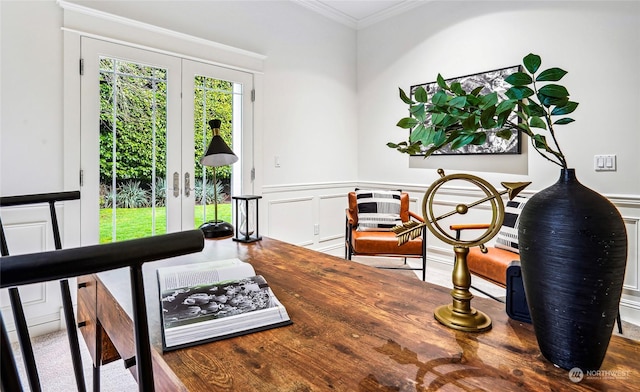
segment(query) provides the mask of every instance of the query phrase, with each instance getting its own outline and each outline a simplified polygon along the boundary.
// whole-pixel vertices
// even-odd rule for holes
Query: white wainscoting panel
[[[638,239],[640,238],[640,234],[638,228],[639,218],[632,219],[630,218],[625,218],[625,222],[628,240],[628,254],[627,265],[624,283],[624,287],[625,291],[631,291],[640,297],[640,269],[638,263],[634,263],[633,261],[638,259]]]
[[[2,221],[10,255],[34,253],[56,249],[55,248],[48,204],[34,206],[2,207]],[[32,336],[53,331],[60,328],[60,311],[62,304],[58,281],[48,283],[27,285],[19,288],[20,297],[23,304],[25,314]],[[0,291],[0,304],[7,329],[13,339],[15,329],[15,325],[10,307],[10,302],[7,288]],[[61,227],[63,227],[63,209],[60,205],[55,207]]]
[[[313,217],[313,196],[293,198],[270,200],[268,207],[268,232],[271,237],[279,239],[283,241],[303,246],[308,246],[314,244]]]
[[[421,215],[424,193],[428,187],[420,185],[405,184],[359,183],[318,184],[306,184],[265,187],[263,195],[268,206],[264,223],[267,228],[265,235],[332,254],[342,254],[344,230],[344,210],[347,206],[346,199],[347,193],[355,188],[402,189],[410,194],[411,210]],[[620,211],[626,224],[629,248],[624,290],[621,302],[621,312],[623,319],[640,325],[640,265],[638,252],[640,240],[640,196],[630,195],[606,195]],[[462,184],[465,186],[449,186],[440,188],[433,207],[435,216],[453,210],[459,204],[467,204],[487,196],[476,188]],[[427,236],[428,267],[453,268],[453,247],[442,241],[429,232]],[[450,223],[474,223],[489,222],[491,215],[490,204],[484,203],[472,209],[463,216],[457,215],[450,221],[443,221],[439,224],[446,229]],[[467,232],[466,237],[476,238],[484,231]],[[527,189],[521,194],[529,197],[536,191]],[[492,245],[496,239],[492,239],[487,245]],[[313,235],[317,224],[317,234]]]
[[[346,193],[321,195],[319,198],[318,227],[319,243],[324,244],[333,241],[338,240],[342,241],[345,234],[345,211],[348,206],[347,197]],[[342,219],[335,219],[341,215]]]

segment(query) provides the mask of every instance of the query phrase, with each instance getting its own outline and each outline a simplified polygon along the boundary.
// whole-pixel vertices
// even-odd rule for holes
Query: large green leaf
[[[484,86],[479,86],[475,88],[468,94],[474,96],[478,96],[482,90],[483,90]]]
[[[476,96],[472,95],[466,95],[468,105],[475,107],[479,106],[481,101],[481,99]]]
[[[439,75],[438,73],[437,79],[437,83],[439,87],[445,90],[449,90],[449,86],[446,84],[445,80],[440,73]]]
[[[508,100],[503,101],[499,104],[496,109],[496,114],[500,115],[502,113],[506,111],[511,111],[516,105],[516,100],[509,99],[511,100]]]
[[[530,127],[533,128],[547,129],[546,124],[540,117],[534,116],[530,118],[529,123]]]
[[[560,107],[565,106],[568,102],[568,97],[554,97],[539,93],[538,94],[538,98],[541,104],[546,107],[549,107],[553,105],[560,106]]]
[[[420,104],[411,105],[409,108],[409,111],[411,114],[422,113],[420,112],[424,113],[425,111],[425,104],[423,103],[418,103]]]
[[[414,95],[416,101],[423,103],[427,103],[428,101],[428,95],[425,89],[421,86],[415,90]]]
[[[536,77],[536,81],[558,81],[562,79],[562,77],[568,73],[562,69],[558,68],[551,68],[542,72]]]
[[[493,92],[491,93],[486,95],[480,98],[480,108],[483,109],[483,110],[496,105],[498,101],[498,97],[497,92]]]
[[[446,104],[449,98],[449,97],[444,91],[440,90],[433,95],[432,99],[432,103],[436,105],[441,105]]]
[[[440,126],[444,128],[448,128],[459,122],[459,117],[447,114],[444,118],[440,125]]]
[[[570,96],[567,90],[564,86],[553,84],[549,84],[544,86],[539,89],[539,93],[551,97],[560,98],[564,98]]]
[[[487,110],[482,111],[480,119],[482,127],[485,129],[490,129],[495,127],[496,123],[494,119],[493,118],[495,114],[496,110],[496,106],[492,106],[486,109]]]
[[[413,100],[412,101],[400,87],[399,90],[399,95],[401,100],[406,104],[411,105],[415,103]]]
[[[524,86],[532,83],[534,81],[533,80],[529,74],[522,72],[517,72],[510,75],[504,79],[505,81],[506,82],[514,86]]]
[[[577,102],[568,101],[566,105],[560,107],[558,106],[556,107],[552,110],[551,115],[563,115],[571,113],[577,108],[578,104]]]
[[[464,119],[464,120],[460,122],[464,130],[469,131],[473,131],[477,130],[480,126],[477,122],[476,120],[476,116],[475,115],[471,115]]]
[[[563,125],[568,124],[575,121],[574,119],[570,118],[562,118],[554,122],[554,124]]]
[[[513,133],[510,129],[502,129],[497,132],[496,131],[496,136],[497,136],[503,139],[508,140],[510,139]]]
[[[529,73],[534,74],[539,68],[541,64],[541,60],[540,56],[531,53],[529,54],[523,58],[523,63],[528,71]]]
[[[437,125],[441,124],[444,119],[446,115],[445,113],[433,113],[431,118],[431,122],[433,125]]]
[[[474,137],[471,143],[472,144],[477,145],[481,145],[485,143],[487,138],[487,134],[484,132],[479,132],[474,134]]]
[[[528,106],[527,104],[528,115],[533,116],[543,116],[545,113],[543,107],[538,104],[535,102],[530,100]]]
[[[446,134],[443,130],[435,132],[434,131],[432,139],[434,144],[440,146],[444,144],[446,140]]]
[[[461,96],[457,97],[454,97],[449,103],[450,106],[453,107],[457,108],[461,108],[465,107],[467,100],[465,96]]]
[[[510,111],[507,111],[500,113],[497,118],[497,126],[499,127],[503,127],[507,121],[509,116],[511,112]]]
[[[451,84],[450,88],[452,92],[458,95],[466,95],[466,93],[459,82],[455,82]]]
[[[546,150],[549,148],[548,147],[545,136],[540,134],[536,134],[534,135],[533,136],[533,142],[535,147],[537,148],[541,148]]]
[[[420,141],[424,144],[426,144],[425,142],[427,141],[429,137],[429,133],[427,129],[424,125],[420,124],[412,131],[409,138],[410,142],[416,142]]]
[[[408,129],[412,128],[420,123],[415,119],[410,117],[406,117],[399,120],[399,121],[396,125],[401,128]]]
[[[462,135],[454,140],[451,144],[451,148],[455,150],[465,146],[473,142],[474,138],[473,134],[469,135]]]
[[[505,93],[505,94],[508,98],[516,100],[521,100],[525,98],[527,98],[533,95],[534,91],[530,88],[526,86],[515,86],[508,89]]]

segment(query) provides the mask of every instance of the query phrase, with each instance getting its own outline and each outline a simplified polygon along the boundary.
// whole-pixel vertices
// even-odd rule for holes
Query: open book
[[[241,335],[281,326],[292,324],[285,308],[277,299],[263,277],[256,274],[251,265],[238,259],[223,260],[160,268],[157,271],[160,293],[162,323],[163,350],[168,351],[197,344]]]

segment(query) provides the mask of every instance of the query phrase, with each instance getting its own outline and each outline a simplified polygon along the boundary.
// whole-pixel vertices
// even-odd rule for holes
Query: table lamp
[[[204,222],[199,228],[203,231],[205,238],[216,238],[229,237],[233,235],[234,229],[231,224],[218,219],[217,186],[215,167],[230,165],[238,161],[238,157],[233,152],[220,135],[220,130],[221,120],[215,119],[208,122],[213,132],[213,137],[204,156],[200,159],[200,163],[204,166],[213,167],[214,201],[215,216],[213,221]]]

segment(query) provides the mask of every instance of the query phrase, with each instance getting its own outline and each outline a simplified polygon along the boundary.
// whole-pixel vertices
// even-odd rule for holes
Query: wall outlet
[[[594,155],[594,171],[616,171],[617,169],[616,154],[605,154],[603,155]]]
[[[314,224],[314,235],[319,235],[320,231],[319,226],[319,224]]]

